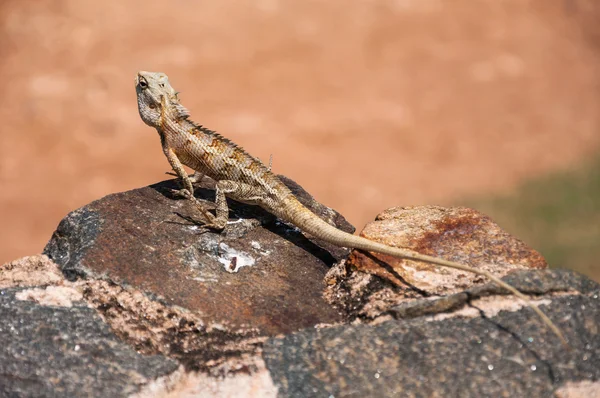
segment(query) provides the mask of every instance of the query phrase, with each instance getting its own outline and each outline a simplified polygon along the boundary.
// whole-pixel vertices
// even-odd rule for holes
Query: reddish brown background
[[[135,188],[161,180],[169,167],[160,150],[158,135],[138,119],[133,82],[137,69],[166,72],[196,121],[220,131],[265,161],[274,154],[274,171],[292,177],[325,203],[339,210],[359,227],[384,208],[396,205],[445,203],[469,195],[510,190],[523,179],[574,165],[597,150],[600,139],[600,29],[596,27],[600,12],[596,0],[361,0],[161,1],[134,1],[50,0],[46,1],[4,0],[0,6],[1,105],[0,166],[0,262],[40,251],[59,221],[67,212],[109,193]]]

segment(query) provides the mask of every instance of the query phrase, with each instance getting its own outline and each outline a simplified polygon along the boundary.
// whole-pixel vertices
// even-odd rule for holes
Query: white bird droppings
[[[221,252],[218,259],[219,262],[224,265],[226,271],[230,273],[235,273],[239,271],[239,269],[245,266],[251,266],[255,264],[255,259],[247,253],[234,249],[222,242],[219,246]]]

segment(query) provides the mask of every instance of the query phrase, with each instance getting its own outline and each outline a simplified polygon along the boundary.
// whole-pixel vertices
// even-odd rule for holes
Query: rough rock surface
[[[392,207],[378,215],[376,220],[366,225],[360,235],[368,239],[379,241],[391,246],[411,249],[417,252],[465,264],[502,276],[519,269],[544,269],[548,265],[540,254],[503,230],[488,217],[472,209],[459,207],[447,208],[436,206]],[[350,316],[360,315],[370,317],[378,316],[392,306],[419,298],[459,293],[471,286],[487,282],[484,277],[467,272],[420,262],[400,259],[387,255],[353,250],[346,262],[337,264],[326,276],[328,287],[326,297],[330,303],[349,311]]]
[[[149,381],[173,372],[178,368],[177,362],[163,356],[147,356],[139,354],[130,346],[119,339],[102,320],[95,311],[81,301],[71,307],[49,306],[15,298],[24,288],[3,288],[0,292],[0,366],[0,396],[39,397],[93,396],[98,397],[117,397],[137,392]]]
[[[341,319],[337,312],[322,299],[323,277],[330,267],[349,252],[345,249],[309,240],[295,228],[281,223],[268,213],[257,207],[230,202],[235,218],[222,234],[204,231],[189,218],[201,220],[199,211],[187,200],[174,200],[168,190],[178,188],[173,181],[166,181],[152,186],[105,197],[71,213],[61,223],[43,252],[58,263],[69,278],[106,276],[119,284],[126,284],[160,297],[165,301],[199,313],[205,320],[226,325],[227,329],[240,328],[270,334],[288,332],[322,323],[336,322]],[[339,214],[317,203],[293,182],[286,180],[300,199],[325,219],[348,231],[354,230]],[[208,183],[197,189],[197,197],[214,201],[214,192]]]
[[[405,321],[393,320],[373,325],[345,325],[316,330],[310,329],[269,340],[265,345],[263,355],[281,396],[307,397],[312,396],[357,397],[371,396],[434,397],[471,396],[546,397],[568,382],[572,383],[582,380],[600,380],[600,285],[570,272],[557,272],[548,272],[549,278],[540,278],[530,287],[540,291],[569,288],[570,294],[551,296],[551,304],[542,307],[565,333],[572,349],[567,351],[528,308],[512,311],[502,311],[491,317],[479,316],[474,318],[454,317],[438,320],[426,316]]]
[[[258,208],[231,202],[233,219],[223,234],[202,231],[190,220],[199,214],[187,201],[169,198],[174,182],[164,182],[153,186],[107,197],[67,215],[44,250],[58,265],[45,256],[31,256],[0,267],[0,352],[3,395],[132,396],[136,397],[219,396],[278,397],[349,396],[569,396],[596,391],[600,377],[600,285],[572,272],[544,270],[545,261],[536,252],[498,228],[490,219],[469,209],[446,209],[437,207],[395,208],[383,213],[364,232],[367,237],[488,268],[525,293],[548,314],[565,335],[572,349],[566,350],[530,309],[495,285],[478,278],[420,264],[413,264],[356,252],[348,259],[348,251],[310,239]],[[353,230],[337,213],[319,204],[292,182],[285,180],[302,200],[328,221],[347,230]],[[202,198],[213,197],[207,182],[197,193]]]
[[[262,339],[253,336],[254,333],[241,331],[229,331],[220,324],[206,322],[195,313],[180,307],[168,305],[129,286],[122,286],[107,280],[88,279],[73,282],[65,280],[57,266],[44,255],[28,257],[3,265],[0,271],[1,288],[28,287],[19,291],[13,296],[16,301],[30,301],[46,307],[82,307],[82,303],[86,303],[112,331],[116,338],[133,348],[138,354],[151,355],[159,354],[177,361],[185,371],[201,370],[213,376],[239,372],[257,371],[261,369],[250,356],[258,351]],[[39,322],[53,324],[54,318],[39,320]],[[22,276],[25,269],[29,273],[25,281]],[[52,283],[48,284],[48,275],[53,275]],[[14,320],[10,318],[6,319],[8,327]]]
[[[375,221],[366,225],[360,235],[371,240],[376,240],[391,246],[408,248],[421,253],[465,264],[501,275],[505,275],[512,270],[522,268],[547,268],[547,263],[539,253],[503,230],[488,217],[472,209],[459,207],[447,208],[436,206],[393,207],[378,215]],[[349,265],[366,272],[380,274],[398,285],[410,284],[418,288],[432,290],[445,293],[457,291],[469,286],[481,277],[468,272],[440,267],[420,262],[398,259],[388,255],[376,254],[368,256],[358,251],[353,251],[348,261]],[[381,261],[387,263],[402,280],[379,265]],[[372,257],[381,260],[375,262]]]
[[[57,284],[62,282],[64,277],[57,265],[45,256],[29,256],[2,265],[0,269],[0,288],[9,287],[20,287]]]

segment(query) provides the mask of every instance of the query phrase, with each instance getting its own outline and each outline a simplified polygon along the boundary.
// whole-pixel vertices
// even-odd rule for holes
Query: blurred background
[[[322,202],[342,212],[359,230],[386,207],[421,204],[470,205],[490,214],[501,226],[542,252],[553,266],[574,268],[600,281],[600,23],[600,3],[596,0],[346,0],[171,1],[3,0],[0,4],[0,68],[2,80],[0,115],[0,263],[41,251],[57,225],[68,212],[108,194],[140,187],[166,179],[169,166],[161,151],[158,134],[139,120],[133,82],[136,70],[165,71],[194,120],[220,132],[266,162],[273,153],[273,171],[292,177]]]

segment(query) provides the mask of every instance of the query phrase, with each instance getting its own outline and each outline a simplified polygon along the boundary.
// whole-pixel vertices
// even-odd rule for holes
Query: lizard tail
[[[525,302],[559,338],[565,346],[569,347],[561,331],[538,307],[532,304],[528,297],[513,287],[487,271],[479,269],[463,264],[431,256],[418,253],[408,249],[393,247],[342,231],[327,223],[303,205],[294,197],[287,197],[285,208],[293,210],[284,215],[277,215],[283,219],[294,224],[304,231],[330,243],[340,246],[390,255],[398,258],[418,261],[469,272],[485,277],[508,291]]]

